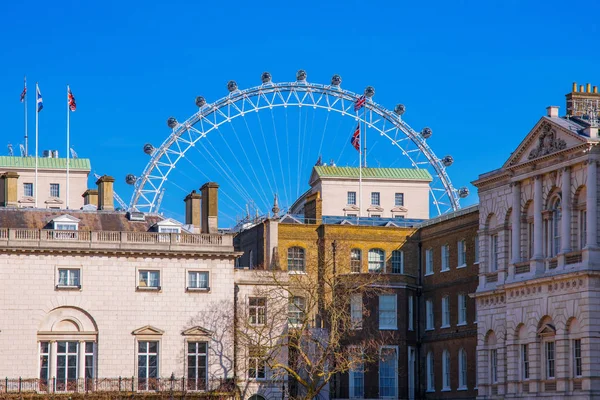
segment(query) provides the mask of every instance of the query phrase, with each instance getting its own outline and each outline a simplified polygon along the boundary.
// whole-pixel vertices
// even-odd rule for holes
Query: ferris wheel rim
[[[424,138],[404,121],[401,116],[368,98],[364,105],[365,109],[391,123],[392,127],[385,132],[375,126],[360,115],[349,112],[356,100],[363,96],[335,85],[326,85],[301,81],[296,82],[268,83],[242,90],[236,89],[213,103],[206,103],[187,119],[174,127],[172,131],[159,147],[154,149],[141,175],[136,180],[134,185],[135,189],[129,204],[130,209],[148,209],[140,211],[158,212],[165,182],[179,160],[184,157],[186,152],[209,133],[224,123],[229,122],[250,112],[289,106],[319,108],[337,112],[344,116],[349,116],[358,121],[366,123],[388,139],[410,160],[413,168],[422,169],[400,145],[398,140],[391,138],[387,133],[395,129],[405,135],[405,139],[409,139],[426,158],[428,163],[436,172],[434,179],[439,179],[444,189],[430,187],[429,191],[433,198],[434,205],[437,209],[438,215],[442,213],[439,205],[447,205],[454,211],[460,209],[459,196],[448,175],[441,159],[437,157]],[[193,127],[203,121],[211,124],[207,117],[214,115],[215,123],[207,130],[198,130]],[[187,141],[181,139],[184,134],[194,130],[198,135],[195,139]],[[175,151],[170,148],[178,143],[180,139],[187,147]],[[226,114],[221,110],[227,107],[230,112],[232,107],[238,113]],[[223,119],[217,125],[216,121],[218,112]],[[439,202],[445,195],[450,204]],[[326,105],[318,103],[324,96],[326,100]],[[253,106],[247,110],[244,106],[248,102]],[[341,109],[335,108],[336,103],[346,107]],[[444,192],[436,198],[435,190]],[[313,95],[321,95],[316,103]],[[169,162],[160,162],[165,155]],[[176,155],[175,160],[171,160],[169,154]],[[167,171],[163,173],[159,167],[166,167]],[[159,175],[152,175],[153,170],[158,170]],[[140,204],[140,199],[144,199],[148,204]],[[314,102],[303,103],[308,98]],[[149,189],[144,188],[148,183],[152,187]],[[287,93],[287,101],[281,94]],[[265,104],[259,106],[261,98]],[[336,99],[330,104],[330,97]],[[251,102],[252,98],[256,98],[256,103]],[[274,103],[277,98],[282,103]],[[270,100],[266,95],[273,95]],[[242,109],[237,105],[242,102]],[[152,180],[159,180],[158,185]],[[299,93],[304,94],[300,98]]]

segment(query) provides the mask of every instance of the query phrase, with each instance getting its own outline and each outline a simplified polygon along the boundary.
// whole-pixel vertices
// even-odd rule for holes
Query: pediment
[[[345,207],[342,209],[345,211],[353,212],[354,211],[358,212],[359,211],[359,207],[355,205],[349,205]]]
[[[154,327],[150,325],[145,326],[137,329],[132,332],[133,335],[160,335],[164,334],[164,331],[158,328]]]
[[[503,168],[509,167],[565,150],[587,142],[587,138],[577,132],[583,128],[571,121],[555,118],[542,117],[504,164]]]
[[[538,331],[537,334],[540,336],[556,335],[556,329],[554,325],[550,324],[544,324]]]
[[[367,208],[368,213],[369,212],[382,212],[385,210],[382,207],[378,206],[371,206]]]
[[[184,336],[204,336],[209,337],[213,335],[213,332],[209,330],[199,326],[195,326],[183,331],[182,334]]]
[[[80,221],[81,220],[68,214],[64,214],[50,220],[50,222],[59,223],[79,223]]]
[[[408,211],[406,207],[401,206],[397,206],[393,208],[392,207],[391,212],[396,213],[406,213]]]

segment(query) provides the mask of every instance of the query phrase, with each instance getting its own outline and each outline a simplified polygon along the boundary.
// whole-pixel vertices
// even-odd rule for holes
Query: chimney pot
[[[587,83],[586,88],[587,93],[591,93],[591,84],[589,83]]]
[[[104,175],[98,179],[96,183],[98,187],[98,210],[102,210],[113,211],[114,209],[113,190],[114,178],[110,176]]]
[[[573,82],[572,87],[572,92],[577,92],[577,83],[575,82]]]
[[[84,200],[84,205],[93,205],[98,206],[98,190],[94,189],[87,189],[82,195],[82,196]]]
[[[553,118],[558,118],[559,116],[559,106],[549,106],[546,108],[547,112],[547,116]]]
[[[580,90],[579,91],[583,93],[584,91],[584,85],[580,85]]]

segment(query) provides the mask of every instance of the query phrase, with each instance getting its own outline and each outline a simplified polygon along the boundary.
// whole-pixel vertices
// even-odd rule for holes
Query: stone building
[[[245,349],[235,347],[235,290],[237,274],[234,270],[235,253],[232,235],[217,233],[217,185],[210,183],[203,186],[200,201],[188,205],[189,219],[201,233],[191,233],[181,224],[158,215],[117,212],[113,208],[112,178],[104,176],[98,180],[97,210],[64,210],[0,207],[0,374],[5,377],[0,384],[1,392],[34,391],[45,392],[122,391],[154,392],[170,390],[196,392],[232,389],[224,384],[237,378],[235,367],[242,361]],[[16,185],[4,185],[7,198],[15,199]],[[192,217],[200,215],[200,206],[204,212],[204,222]],[[235,382],[242,387],[246,386],[243,379]]]
[[[567,117],[559,117],[558,107],[552,106],[525,137],[501,168],[481,175],[474,183],[478,187],[480,202],[479,231],[481,261],[479,267],[479,281],[476,296],[478,315],[478,385],[480,398],[594,398],[600,394],[600,365],[595,362],[600,356],[599,326],[600,300],[597,288],[600,283],[597,272],[600,261],[598,249],[598,162],[600,158],[598,127],[598,103],[600,96],[595,88],[578,88],[574,85],[572,93],[567,94]]]

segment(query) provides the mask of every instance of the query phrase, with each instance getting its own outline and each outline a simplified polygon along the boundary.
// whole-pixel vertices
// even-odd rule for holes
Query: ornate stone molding
[[[538,146],[532,150],[530,152],[528,156],[529,160],[550,154],[562,150],[566,148],[566,143],[563,139],[555,137],[557,136],[556,130],[549,124],[545,123],[540,128],[542,132],[538,138]]]

